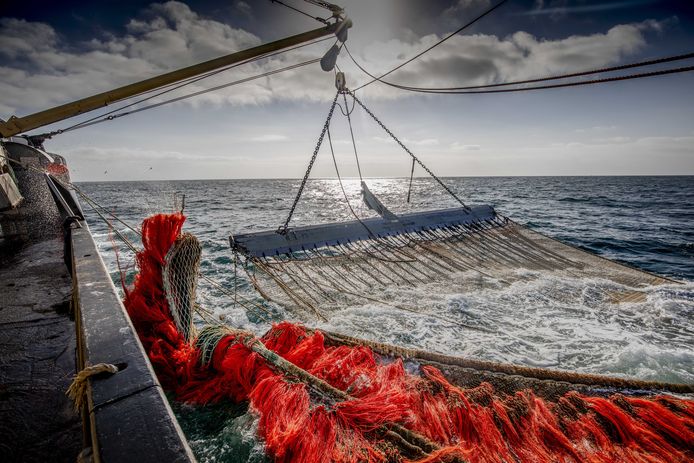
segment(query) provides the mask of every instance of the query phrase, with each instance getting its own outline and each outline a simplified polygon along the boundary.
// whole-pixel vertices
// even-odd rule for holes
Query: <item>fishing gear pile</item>
[[[571,392],[553,400],[538,397],[529,389],[506,395],[486,383],[472,389],[454,386],[438,368],[378,354],[366,346],[335,345],[320,331],[287,322],[276,324],[263,336],[217,324],[208,325],[196,332],[192,324],[200,246],[194,236],[180,232],[186,217],[179,213],[153,216],[142,223],[143,249],[137,256],[139,275],[125,296],[125,305],[163,387],[181,401],[194,404],[206,404],[227,400],[248,402],[250,410],[259,417],[258,431],[270,456],[277,462],[453,462],[685,462],[694,459],[694,401],[664,395],[644,397],[615,394],[609,397]]]

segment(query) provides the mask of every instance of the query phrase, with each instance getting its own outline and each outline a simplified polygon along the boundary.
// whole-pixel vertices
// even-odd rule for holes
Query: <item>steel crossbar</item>
[[[379,217],[310,226],[291,227],[284,234],[271,230],[230,236],[230,246],[236,251],[248,257],[272,257],[285,254],[362,241],[457,226],[473,225],[477,223],[496,219],[496,213],[490,205],[481,205],[468,208],[454,208],[420,212],[401,214],[394,220],[389,220]]]

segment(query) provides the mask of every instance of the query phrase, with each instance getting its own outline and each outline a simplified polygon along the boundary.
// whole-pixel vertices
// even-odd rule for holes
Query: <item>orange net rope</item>
[[[286,322],[277,324],[261,338],[228,328],[214,327],[202,330],[192,342],[179,329],[169,306],[162,279],[167,254],[178,238],[185,218],[182,214],[157,215],[143,221],[143,250],[137,256],[139,272],[133,287],[126,292],[125,305],[163,386],[181,401],[202,405],[223,400],[246,401],[259,417],[258,431],[269,455],[279,462],[392,462],[401,461],[434,462],[639,462],[688,462],[694,458],[694,401],[664,395],[645,398],[618,394],[609,397],[587,396],[572,392],[555,401],[543,400],[528,390],[511,394],[498,393],[488,384],[466,389],[455,386],[437,369],[426,365],[413,372],[406,369],[401,358],[381,357],[365,346],[328,346],[321,332]]]

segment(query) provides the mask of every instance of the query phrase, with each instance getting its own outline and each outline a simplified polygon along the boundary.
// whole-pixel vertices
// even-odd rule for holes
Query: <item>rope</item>
[[[225,71],[247,63],[253,60],[248,60],[243,62],[204,74],[195,78],[190,78],[179,84],[170,84],[164,87],[167,90],[164,90],[120,107],[99,115],[93,117],[75,124],[64,129],[60,129],[39,136],[45,136],[52,137],[53,135],[60,134],[81,128],[84,126],[88,126],[90,122],[100,119],[128,108],[181,88]]]
[[[458,202],[462,205],[465,210],[469,211],[470,209],[448,186],[444,184],[442,180],[438,177],[397,138],[362,102],[357,98],[353,91],[346,90],[362,108],[366,111],[369,116],[371,116],[378,125],[412,157],[413,161],[415,161],[447,192]]]
[[[685,394],[694,393],[694,385],[688,384],[668,383],[595,374],[533,367],[443,354],[418,349],[396,346],[337,333],[320,330],[329,342],[350,346],[366,346],[383,355],[397,355],[404,358],[417,359],[476,370],[500,373],[511,376],[518,376],[545,381],[567,382],[573,385],[600,386],[631,390],[666,391]]]
[[[358,87],[354,90],[355,92],[392,73],[408,64],[451,38],[474,24],[478,21],[494,11],[509,0],[501,0],[501,1],[484,12],[455,31],[451,33],[436,43],[404,62],[387,72],[378,77],[371,76],[372,80]]]
[[[66,395],[73,401],[75,411],[80,412],[83,408],[86,396],[88,380],[93,376],[105,373],[112,375],[120,371],[116,365],[105,363],[100,363],[95,365],[86,367],[76,374],[66,392]]]
[[[324,138],[329,126],[337,101],[340,92],[338,91],[335,95],[325,122],[312,156],[296,196],[284,224],[278,228],[277,233],[282,234],[286,234],[288,227],[297,205],[300,199],[313,166]]]
[[[250,350],[256,353],[277,370],[286,376],[295,378],[299,381],[311,387],[315,390],[332,398],[337,401],[345,402],[354,398],[347,393],[333,386],[326,381],[295,365],[269,349],[256,337],[252,333],[234,329],[230,334],[236,336],[236,340]],[[384,425],[385,430],[390,431],[385,435],[399,443],[406,443],[412,449],[416,449],[422,456],[439,449],[438,445],[423,435],[408,429],[396,423],[389,423]]]

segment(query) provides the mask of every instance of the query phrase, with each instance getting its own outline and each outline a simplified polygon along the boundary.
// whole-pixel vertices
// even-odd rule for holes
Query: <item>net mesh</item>
[[[666,279],[603,259],[535,232],[512,221],[500,220],[468,226],[456,226],[340,244],[269,257],[247,257],[246,265],[251,281],[262,295],[298,313],[325,320],[334,312],[351,306],[376,303],[414,312],[431,312],[432,308],[418,301],[416,305],[404,303],[396,297],[409,289],[427,287],[430,294],[447,294],[452,288],[463,293],[512,283],[527,277],[519,269],[566,276],[572,278],[588,278],[607,282],[604,288],[597,288],[604,302],[636,302],[646,297],[641,288],[671,282]]]
[[[178,237],[185,217],[179,214],[148,218],[143,225],[144,250],[138,253],[139,274],[133,287],[126,294],[125,305],[163,387],[179,400],[200,405],[224,400],[247,401],[259,418],[258,431],[275,462],[439,462],[462,461],[473,463],[524,462],[688,462],[694,458],[694,403],[689,399],[623,389],[631,395],[613,394],[607,397],[604,388],[577,388],[542,398],[534,387],[503,391],[485,381],[472,387],[429,361],[406,365],[402,358],[380,355],[368,346],[343,342],[327,343],[323,332],[283,321],[259,339],[250,333],[222,326],[205,327],[198,335],[178,329],[188,322],[185,314],[174,315],[175,310],[189,310],[193,303],[197,268],[184,266],[199,249],[192,237]],[[177,296],[168,296],[164,280],[169,279],[168,287],[180,292]],[[186,270],[189,274],[180,285],[173,283]],[[192,250],[171,252],[173,246]]]
[[[202,249],[196,237],[188,233],[182,233],[176,240],[174,244],[164,258],[164,265],[162,271],[162,281],[167,301],[174,321],[178,330],[189,343],[195,335],[193,321],[193,316],[195,309],[199,267]]]

